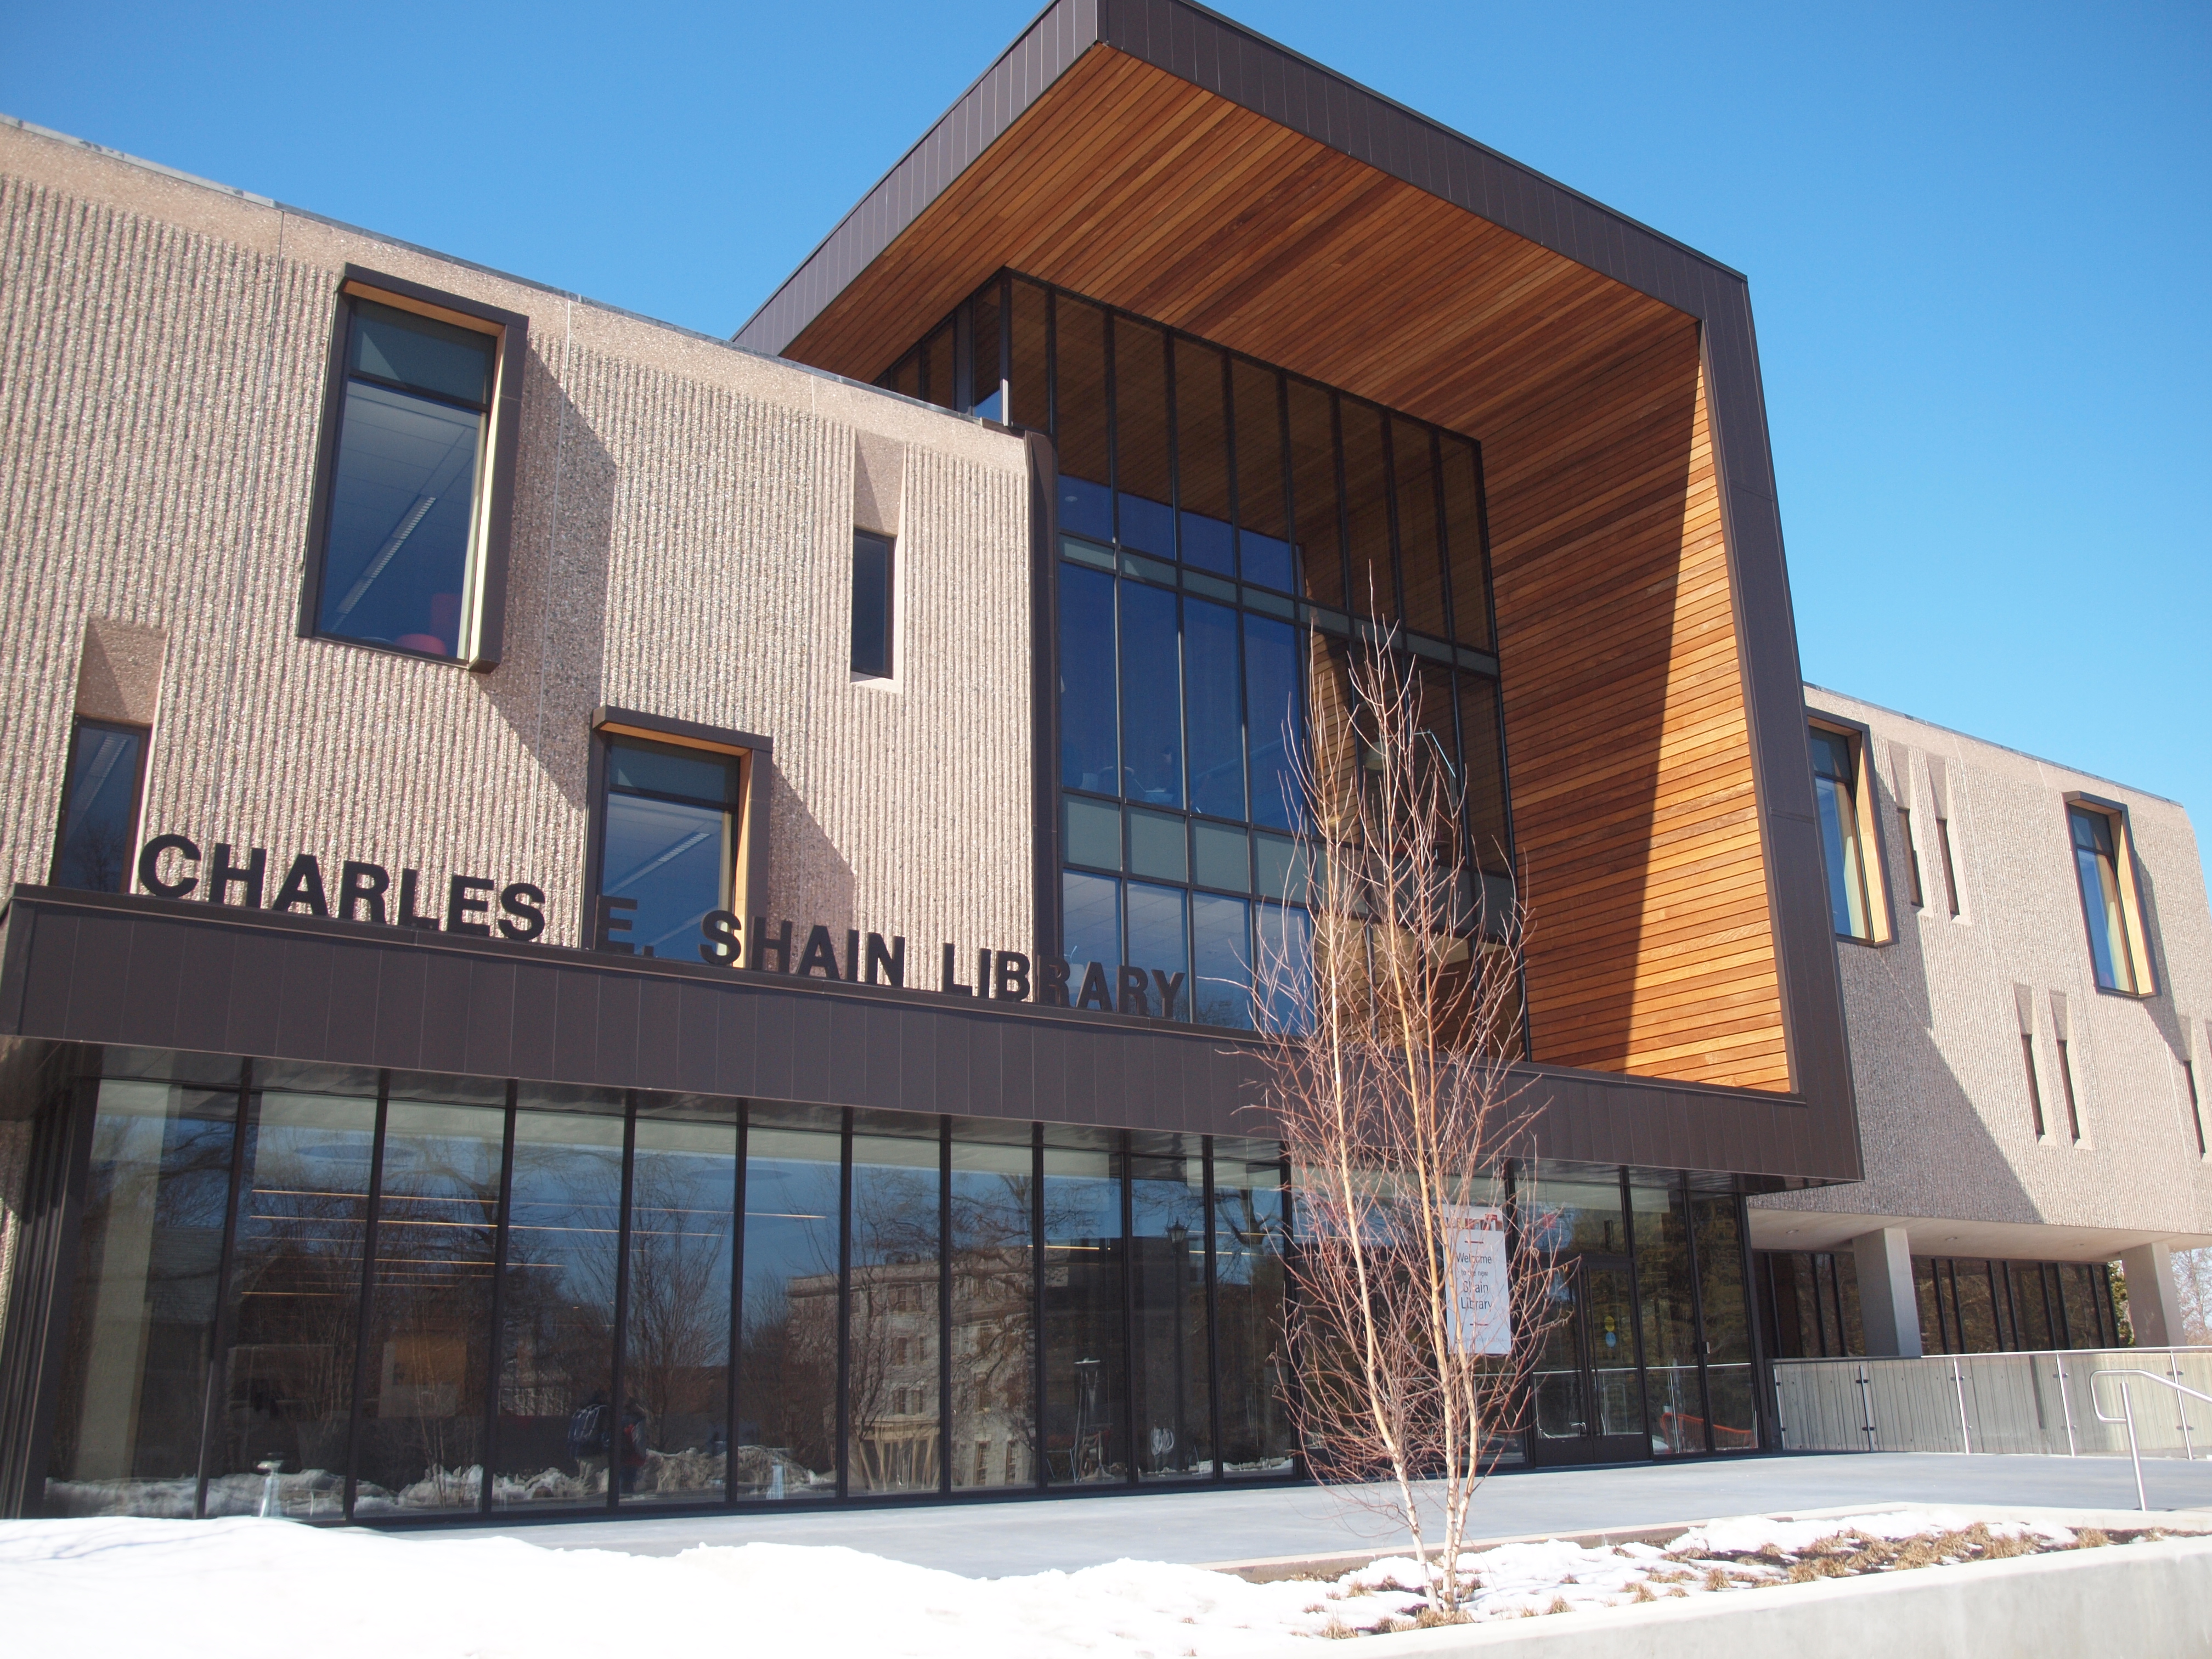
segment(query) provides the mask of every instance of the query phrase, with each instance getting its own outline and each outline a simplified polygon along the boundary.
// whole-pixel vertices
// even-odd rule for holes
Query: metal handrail
[[[2134,1377],[2152,1382],[2212,1406],[2212,1395],[2191,1389],[2172,1378],[2154,1372],[2131,1369],[2106,1369],[2093,1371],[2090,1381],[2093,1409],[2100,1420],[2107,1423],[2124,1422],[2138,1493],[2139,1510],[2149,1510],[2144,1489],[2130,1395],[2126,1380]],[[2119,1418],[2105,1414],[2095,1389],[2099,1377],[2119,1376],[2123,1412]]]

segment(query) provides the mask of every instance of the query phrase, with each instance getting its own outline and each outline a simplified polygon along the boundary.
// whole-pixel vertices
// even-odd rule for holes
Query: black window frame
[[[151,744],[151,726],[86,715],[73,716],[63,777],[64,786],[57,812],[49,880],[52,886],[64,887],[63,860],[78,757],[83,734],[88,729],[131,736],[137,740],[134,766],[122,878],[116,892],[129,893],[132,885],[132,864],[141,836],[144,808],[144,790]]]
[[[2099,994],[2141,1001],[2158,995],[2159,978],[2148,924],[2141,902],[2142,883],[2136,870],[2131,820],[2125,805],[2081,792],[2069,792],[2063,797],[2066,852],[2081,908],[2084,932],[2081,942],[2090,958],[2090,980]],[[2109,942],[2116,952],[2124,955],[2132,986],[2106,985],[2096,972],[2094,939],[2096,921],[2091,908],[2091,896],[2081,877],[2078,842],[2075,841],[2074,821],[2077,815],[2103,818],[2112,843],[2110,854],[2121,915],[2122,939]]]
[[[896,603],[897,580],[896,538],[887,533],[856,527],[854,532],[852,580],[849,596],[849,639],[848,669],[856,680],[896,683],[898,669]],[[880,594],[881,614],[880,668],[864,666],[861,631],[865,554],[879,550],[881,554]]]
[[[1814,731],[1843,740],[1847,746],[1853,774],[1847,785],[1854,828],[1858,839],[1859,878],[1868,930],[1864,935],[1833,931],[1836,940],[1878,949],[1896,942],[1898,931],[1880,803],[1881,790],[1875,763],[1875,747],[1871,728],[1865,723],[1806,706],[1809,768],[1815,781],[1824,775],[1812,757]],[[1823,872],[1826,871],[1826,844],[1823,836]]]
[[[495,670],[501,659],[528,323],[522,314],[348,263],[336,287],[296,632],[299,638],[483,673]],[[492,392],[485,411],[487,479],[479,483],[476,564],[468,579],[476,596],[474,627],[451,659],[325,632],[319,626],[326,548],[336,485],[356,302],[380,304],[483,331],[495,338]]]

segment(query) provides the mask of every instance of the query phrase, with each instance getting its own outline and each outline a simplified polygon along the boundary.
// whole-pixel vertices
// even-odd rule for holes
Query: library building
[[[704,337],[20,122],[0,122],[5,477],[0,637],[14,702],[0,752],[0,1516],[282,1516],[371,1523],[1030,1497],[1310,1479],[1287,1351],[1301,1188],[1267,1108],[1269,1048],[1310,988],[1254,963],[1311,960],[1298,778],[1316,710],[1344,706],[1347,653],[1379,641],[1419,678],[1424,736],[1469,826],[1486,914],[1528,911],[1517,1067],[1540,1110],[1505,1189],[1537,1195],[1562,1272],[1505,1468],[1742,1456],[1805,1446],[1808,1379],[1834,1364],[2186,1346],[2172,1253],[2211,1243],[2212,927],[2193,830],[2179,805],[1802,683],[1747,281],[1717,262],[1185,0],[1057,0],[919,140],[728,340]]]

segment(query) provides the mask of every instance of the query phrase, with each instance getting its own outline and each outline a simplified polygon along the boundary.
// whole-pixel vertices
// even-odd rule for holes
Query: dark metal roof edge
[[[1615,246],[1603,264],[1598,250],[1577,248],[1548,211],[1562,199],[1747,289],[1745,274],[1650,226],[1193,0],[1053,0],[857,202],[730,337],[752,349],[779,356],[827,306],[827,300],[795,326],[784,329],[774,320],[788,299],[848,238],[864,236],[863,223],[880,209],[889,222],[879,227],[880,246],[854,261],[854,276],[880,254],[1093,45],[1104,44],[1287,127],[1613,279],[1678,307],[1682,296],[1657,294],[1626,249]],[[1358,155],[1346,145],[1194,76],[1134,40],[1129,26],[1147,7],[1188,13],[1282,64],[1291,64],[1341,94],[1364,101],[1516,176],[1551,198],[1528,204],[1530,224],[1512,223],[1413,178],[1387,161]],[[1066,58],[985,139],[958,142],[951,137],[972,102],[1063,12],[1072,24]],[[908,195],[904,204],[885,207],[901,191],[902,176],[941,140],[952,143],[957,164],[945,178]],[[836,284],[831,299],[850,284],[851,276]]]

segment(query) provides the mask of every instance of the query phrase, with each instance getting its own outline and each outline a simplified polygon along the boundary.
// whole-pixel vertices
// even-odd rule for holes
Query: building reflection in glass
[[[87,1182],[47,1449],[47,1512],[379,1520],[520,1510],[575,1512],[1215,1480],[1297,1473],[1285,1335],[1294,1209],[1279,1145],[1269,1140],[820,1108],[109,1049],[112,1072],[57,1100],[86,1143]],[[1739,1198],[1696,1192],[1686,1178],[1559,1168],[1521,1188],[1523,1236],[1563,1263],[1559,1309],[1532,1391],[1534,1461],[1747,1449],[1760,1434]]]

